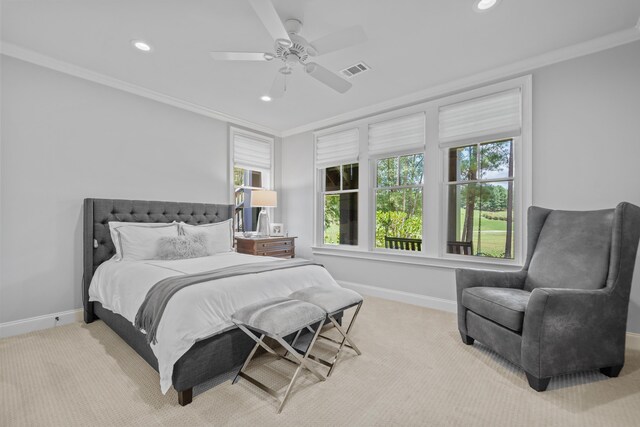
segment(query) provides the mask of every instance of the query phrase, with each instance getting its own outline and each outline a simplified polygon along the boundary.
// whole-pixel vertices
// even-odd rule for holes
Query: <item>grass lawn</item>
[[[504,254],[506,239],[506,220],[501,220],[489,219],[482,217],[480,211],[476,210],[474,216],[474,222],[473,245],[474,255],[479,253],[489,256],[502,258]],[[506,218],[506,211],[501,211],[497,212],[483,212],[493,217],[499,217]],[[464,223],[466,211],[461,208],[460,220],[462,225]],[[514,248],[513,235],[512,237],[512,257]],[[479,228],[482,231],[478,232]],[[480,243],[480,248],[477,247]]]

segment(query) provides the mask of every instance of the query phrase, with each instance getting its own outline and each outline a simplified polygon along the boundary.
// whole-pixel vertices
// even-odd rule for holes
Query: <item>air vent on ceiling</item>
[[[351,78],[352,77],[356,75],[360,74],[371,69],[369,66],[362,62],[361,62],[354,65],[350,66],[345,69],[341,70],[341,73],[347,77]]]

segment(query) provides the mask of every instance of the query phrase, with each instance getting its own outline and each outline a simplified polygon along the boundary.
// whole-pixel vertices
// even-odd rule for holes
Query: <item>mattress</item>
[[[323,267],[314,265],[226,278],[194,285],[181,290],[169,301],[159,325],[157,333],[157,343],[150,346],[158,361],[161,389],[164,394],[170,389],[174,363],[196,342],[226,331],[235,327],[231,321],[231,315],[240,308],[267,298],[287,296],[293,292],[311,286],[340,287]],[[280,259],[227,252],[207,257],[182,260],[106,261],[97,268],[89,288],[89,301],[98,301],[105,308],[124,317],[133,324],[138,310],[150,288],[159,281],[168,277],[209,271],[235,265],[260,262],[284,262]]]

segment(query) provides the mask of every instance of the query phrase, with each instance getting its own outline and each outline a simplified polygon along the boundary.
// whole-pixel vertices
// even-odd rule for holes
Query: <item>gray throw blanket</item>
[[[186,287],[208,281],[216,280],[229,277],[252,274],[312,265],[323,266],[314,262],[302,259],[292,259],[278,262],[263,262],[238,265],[194,274],[168,277],[155,284],[148,292],[136,315],[135,322],[135,327],[146,332],[147,343],[157,344],[157,329],[167,304],[176,292]]]

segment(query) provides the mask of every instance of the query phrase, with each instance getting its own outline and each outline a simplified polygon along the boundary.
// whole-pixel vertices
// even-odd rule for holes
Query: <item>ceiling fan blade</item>
[[[279,16],[270,0],[249,0],[251,5],[267,30],[275,41],[286,47],[290,47],[292,43],[286,30]]]
[[[216,60],[229,60],[252,61],[268,61],[273,59],[274,55],[269,53],[257,52],[210,52],[211,57]]]
[[[316,50],[315,54],[320,55],[343,49],[367,41],[367,37],[366,34],[361,26],[354,26],[323,37],[311,42],[312,47]]]
[[[305,71],[312,77],[340,93],[344,93],[352,87],[352,84],[343,79],[334,73],[314,62],[306,64]]]
[[[271,88],[269,92],[269,96],[273,99],[281,98],[284,96],[286,89],[286,75],[282,74],[283,73],[278,73],[275,78],[272,84]]]

